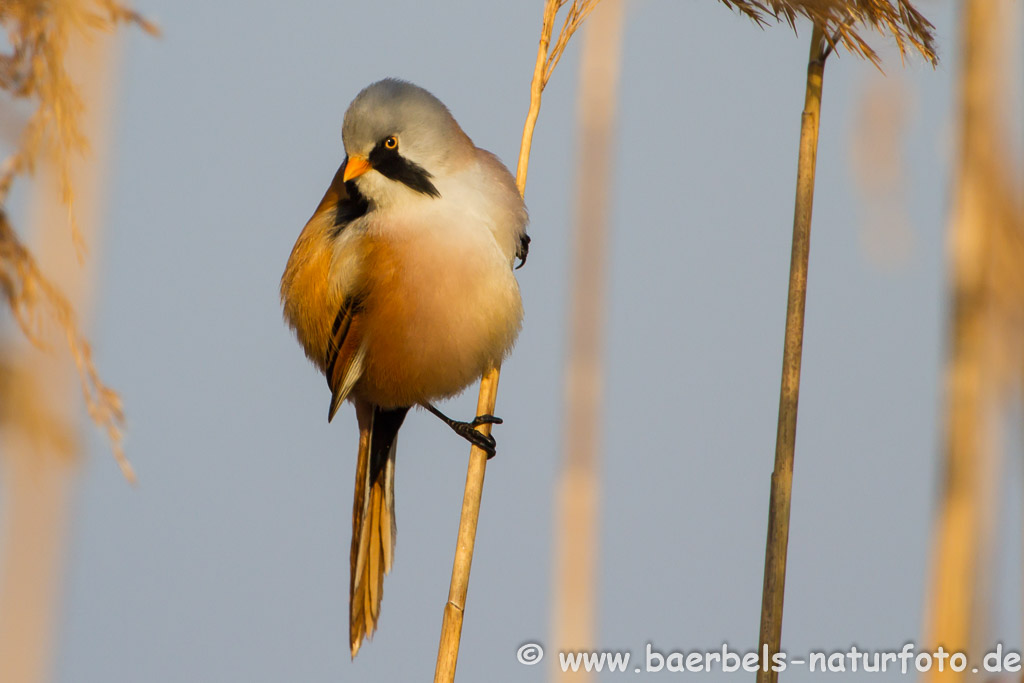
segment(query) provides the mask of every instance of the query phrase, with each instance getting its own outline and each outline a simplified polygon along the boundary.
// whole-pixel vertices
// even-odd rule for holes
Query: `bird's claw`
[[[496,453],[496,442],[493,436],[484,434],[473,428],[479,424],[500,424],[500,422],[478,422],[479,417],[471,423],[463,422],[456,423],[453,428],[458,434],[485,452],[488,460],[494,457]],[[493,416],[480,416],[495,419]]]
[[[490,414],[479,415],[470,422],[457,421],[450,418],[436,408],[433,404],[427,402],[422,404],[426,409],[440,419],[458,434],[475,446],[485,451],[489,460],[496,454],[496,440],[490,435],[477,431],[475,427],[491,424],[502,424],[502,419]]]

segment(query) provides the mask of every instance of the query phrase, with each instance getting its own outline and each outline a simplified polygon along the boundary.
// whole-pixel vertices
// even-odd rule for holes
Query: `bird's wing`
[[[361,300],[357,296],[345,299],[334,321],[328,341],[325,359],[325,375],[332,394],[328,417],[328,421],[332,420],[341,404],[347,397],[362,373],[366,350],[361,338],[360,329]]]
[[[325,376],[332,393],[328,418],[330,422],[342,403],[349,394],[362,373],[365,349],[361,342],[359,315],[361,307],[361,298],[357,295],[350,295],[344,299],[335,317],[327,342],[324,363]],[[348,162],[347,158],[337,171],[313,217],[333,212],[331,239],[336,241],[344,230],[356,219],[364,215],[368,209],[368,202],[352,181],[344,182],[343,175]]]
[[[346,299],[360,288],[358,267],[335,271],[334,265],[338,251],[350,255],[343,260],[348,264],[358,262],[350,256],[358,251],[359,240],[356,231],[346,229],[369,209],[367,202],[354,185],[343,181],[345,163],[338,170],[311,218],[307,222],[296,241],[281,280],[281,297],[286,321],[295,332],[307,355],[327,374],[328,382],[335,388],[326,367],[343,346],[346,336],[336,339],[333,333],[339,329],[335,323],[340,313],[350,308]]]

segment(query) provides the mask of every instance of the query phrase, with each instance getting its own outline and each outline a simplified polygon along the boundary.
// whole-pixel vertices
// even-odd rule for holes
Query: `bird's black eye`
[[[398,145],[398,138],[395,136],[388,136],[383,142],[384,147],[389,150],[393,150],[397,149]]]

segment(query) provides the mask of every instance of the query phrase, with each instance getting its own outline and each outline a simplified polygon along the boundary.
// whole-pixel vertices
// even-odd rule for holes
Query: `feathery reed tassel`
[[[0,24],[6,29],[11,51],[0,54],[0,90],[9,97],[28,101],[35,107],[21,128],[16,150],[0,164],[0,301],[5,304],[26,338],[39,349],[55,346],[56,339],[42,339],[46,326],[51,324],[61,331],[76,366],[88,413],[95,424],[105,431],[124,477],[133,483],[135,474],[122,449],[123,415],[119,395],[102,382],[93,362],[91,348],[81,330],[70,297],[75,294],[59,287],[40,267],[32,253],[18,238],[5,209],[7,196],[16,177],[30,174],[34,167],[45,160],[51,164],[57,188],[50,201],[60,208],[40,230],[65,235],[68,225],[78,264],[83,261],[87,244],[77,222],[75,182],[71,175],[73,162],[84,157],[90,144],[83,117],[94,103],[81,96],[70,73],[77,63],[68,56],[70,42],[96,31],[111,30],[124,21],[135,24],[152,35],[160,34],[156,27],[115,0],[77,0],[60,3],[40,3],[35,0],[5,0],[0,11]]]
[[[54,619],[58,612],[71,499],[81,447],[77,426],[79,383],[74,364],[69,358],[29,346],[12,344],[3,358],[8,368],[0,385],[0,464],[3,468],[3,516],[5,541],[0,569],[0,681],[39,683],[49,680],[53,657]],[[93,289],[93,261],[82,262],[67,233],[67,207],[61,203],[63,163],[67,163],[66,180],[75,191],[78,235],[94,243],[99,232],[104,180],[103,163],[77,157],[63,160],[47,154],[41,158],[30,200],[30,219],[39,266],[51,274],[45,283],[67,294],[61,301],[83,321],[87,316]],[[83,36],[73,31],[62,55],[78,85],[78,94],[87,105],[79,120],[81,135],[89,140],[95,155],[103,155],[109,145],[112,72],[116,51],[109,36]],[[56,350],[71,333],[63,324],[34,328],[31,343]]]

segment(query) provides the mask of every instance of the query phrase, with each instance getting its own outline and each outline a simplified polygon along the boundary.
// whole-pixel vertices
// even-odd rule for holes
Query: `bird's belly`
[[[369,273],[369,287],[363,305],[365,358],[363,374],[353,394],[384,407],[406,406],[456,395],[504,358],[514,342],[521,325],[522,311],[518,286],[510,267],[488,235],[484,234],[475,239],[444,239],[444,234],[429,240],[393,239],[373,244]]]

